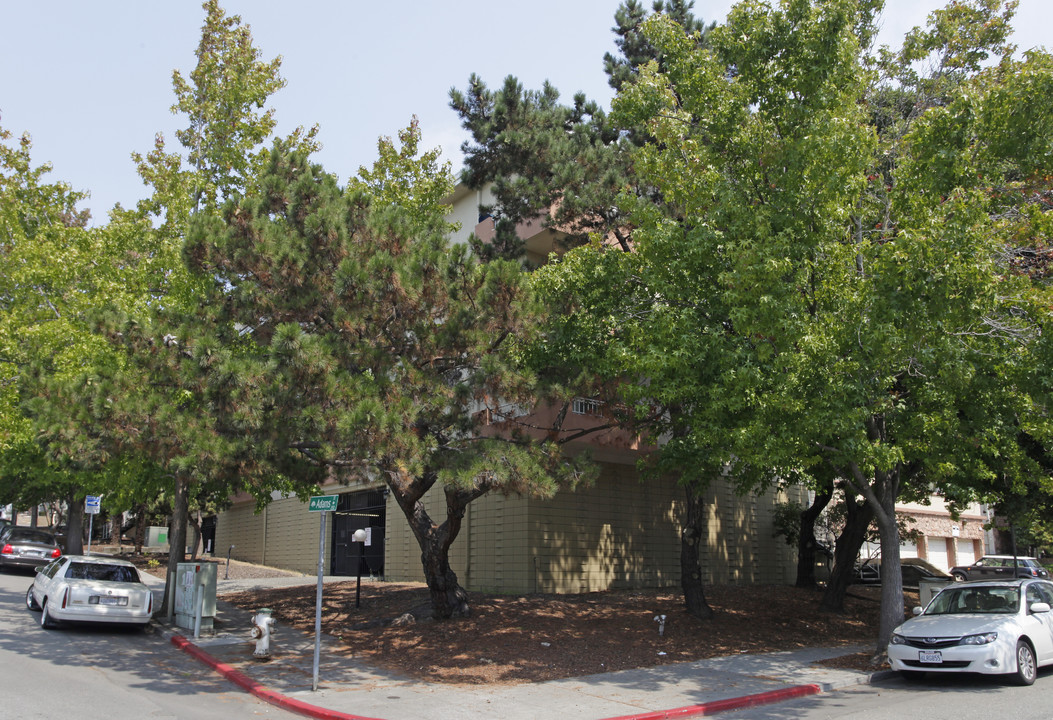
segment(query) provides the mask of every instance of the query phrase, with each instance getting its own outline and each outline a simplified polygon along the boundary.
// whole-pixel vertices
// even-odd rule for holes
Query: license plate
[[[95,602],[98,604],[108,606],[126,606],[129,598],[125,597],[98,596]]]
[[[942,653],[938,651],[919,651],[919,663],[938,664],[942,663]]]

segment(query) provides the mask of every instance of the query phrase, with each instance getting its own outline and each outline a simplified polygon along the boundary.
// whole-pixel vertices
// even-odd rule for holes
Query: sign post
[[[309,512],[321,512],[320,525],[319,552],[317,571],[317,584],[315,622],[315,643],[313,663],[313,674],[312,691],[317,691],[318,684],[320,653],[321,614],[323,587],[325,542],[325,530],[327,513],[336,510],[338,505],[338,496],[334,495],[326,496],[311,496],[309,504]]]
[[[86,554],[90,555],[90,551],[93,526],[93,517],[100,512],[101,496],[86,496],[85,503],[85,511],[89,516],[89,529]]]

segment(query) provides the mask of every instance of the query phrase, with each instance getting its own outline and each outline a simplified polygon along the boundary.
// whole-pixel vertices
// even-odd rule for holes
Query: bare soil
[[[757,653],[813,647],[846,647],[846,654],[823,664],[870,672],[887,667],[868,652],[848,652],[875,641],[879,607],[879,587],[852,586],[843,615],[819,612],[820,592],[784,586],[708,586],[707,599],[715,614],[704,622],[686,613],[678,589],[613,591],[571,595],[505,595],[470,593],[471,617],[443,622],[428,621],[428,589],[421,583],[364,582],[361,587],[360,606],[356,608],[356,581],[351,581],[325,584],[322,615],[323,631],[341,640],[341,650],[368,662],[417,679],[454,684],[511,684],[536,682],[745,653]],[[270,607],[279,626],[290,626],[313,633],[317,587],[311,583],[301,586],[225,594],[219,598],[247,611]],[[252,573],[288,574],[281,571],[232,562],[230,577],[253,577]],[[905,607],[917,604],[916,593],[906,593]],[[664,628],[656,618],[665,615]]]

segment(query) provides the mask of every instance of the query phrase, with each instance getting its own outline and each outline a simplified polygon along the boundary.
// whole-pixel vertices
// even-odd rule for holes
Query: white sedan
[[[915,608],[915,617],[904,622],[893,633],[888,651],[891,667],[908,677],[916,677],[925,672],[963,672],[993,674],[1013,674],[1020,684],[1029,685],[1035,681],[1038,666],[1053,664],[1053,583],[1042,580],[1026,580],[954,583],[937,594],[925,609]]]
[[[26,603],[29,610],[40,611],[40,625],[49,630],[60,621],[121,623],[145,625],[151,620],[153,599],[151,591],[141,580],[137,570],[132,563],[121,559],[102,556],[63,556],[40,568],[26,594]]]

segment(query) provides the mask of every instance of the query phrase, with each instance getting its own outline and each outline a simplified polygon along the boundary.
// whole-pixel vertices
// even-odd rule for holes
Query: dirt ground
[[[852,586],[844,615],[819,612],[820,592],[781,586],[708,586],[707,599],[715,614],[712,620],[700,621],[685,613],[678,589],[617,591],[570,595],[497,595],[470,592],[471,617],[445,622],[411,621],[410,611],[419,616],[429,597],[423,584],[363,582],[359,607],[355,608],[356,582],[352,580],[326,584],[323,595],[322,630],[343,641],[343,650],[376,665],[428,681],[458,684],[509,684],[535,682],[742,653],[756,653],[816,646],[867,645],[875,641],[879,604],[879,587]],[[279,629],[284,625],[314,632],[316,586],[312,583],[296,587],[219,595],[222,599],[248,611],[271,607]],[[847,654],[824,664],[874,671],[886,666],[873,663],[870,653]],[[239,563],[230,566],[231,577],[250,577],[254,567]],[[916,605],[916,594],[907,593],[905,605]],[[665,615],[664,627],[654,618]]]

